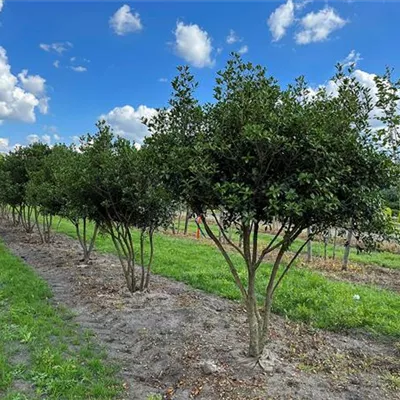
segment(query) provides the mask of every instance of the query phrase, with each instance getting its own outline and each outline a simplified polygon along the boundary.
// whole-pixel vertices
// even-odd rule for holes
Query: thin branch
[[[247,299],[247,292],[234,265],[228,254],[221,243],[212,231],[205,219],[204,215],[202,215],[202,218],[205,229],[208,234],[215,243],[227,262],[231,272],[234,278],[235,282],[239,289],[244,299]]]
[[[224,238],[227,242],[230,245],[235,248],[235,250],[239,252],[241,256],[245,259],[245,256],[242,250],[230,239],[228,237],[225,232],[225,231],[219,221],[214,211],[212,209],[212,214]]]
[[[278,286],[282,280],[283,278],[289,270],[293,263],[297,258],[301,252],[307,244],[311,239],[311,237],[309,237],[298,250],[287,265],[275,285],[272,292],[273,295],[275,291]]]

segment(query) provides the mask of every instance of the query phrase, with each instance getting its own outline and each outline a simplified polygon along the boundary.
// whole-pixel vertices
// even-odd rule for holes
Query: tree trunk
[[[190,210],[188,206],[186,209],[185,223],[184,228],[184,235],[187,235],[188,231],[188,227],[190,216]]]
[[[312,241],[310,240],[307,245],[307,261],[309,264],[312,260]],[[311,234],[311,227],[308,227],[307,230],[308,238]]]
[[[183,210],[179,209],[179,213],[177,227],[177,232],[179,235],[180,231],[181,219],[182,215],[182,211]]]
[[[140,291],[142,291],[144,290],[145,280],[145,274],[144,255],[144,238],[145,232],[142,230],[140,233],[140,254],[141,270],[141,274]]]
[[[353,234],[353,232],[352,228],[349,228],[345,245],[343,261],[342,268],[343,272],[347,270],[350,252],[351,242]]]
[[[154,230],[150,228],[149,235],[150,253],[149,260],[147,268],[145,285],[145,289],[148,289],[149,285],[150,277],[150,273],[154,255],[154,244],[153,240]]]
[[[336,227],[334,231],[333,248],[333,253],[332,255],[334,261],[336,257],[336,249],[337,233],[337,229]]]
[[[260,343],[260,325],[259,316],[257,308],[257,303],[255,291],[255,280],[256,276],[255,271],[249,270],[248,273],[248,295],[246,303],[246,308],[249,327],[249,344],[248,353],[250,357],[257,357],[261,354]]]
[[[262,319],[262,327],[260,330],[259,349],[261,354],[267,342],[269,329],[272,306],[273,296],[275,288],[275,281],[282,259],[285,252],[287,248],[286,244],[283,244],[279,251],[274,263],[266,291],[263,314]]]
[[[34,206],[34,213],[36,224],[41,241],[42,245],[44,243],[44,239],[42,231],[40,226],[39,217],[39,213],[36,206],[35,208]]]

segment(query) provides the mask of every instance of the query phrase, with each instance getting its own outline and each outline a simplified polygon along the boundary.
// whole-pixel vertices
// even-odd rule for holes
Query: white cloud
[[[206,31],[202,30],[198,25],[194,24],[185,25],[183,22],[178,22],[175,32],[176,41],[175,44],[175,52],[186,61],[195,67],[202,68],[207,66],[212,67],[216,61],[212,59],[211,55],[213,48],[211,44],[211,39]]]
[[[162,83],[167,83],[169,80],[167,78],[163,77],[160,77],[158,81]]]
[[[10,150],[9,143],[9,139],[7,138],[0,138],[0,153],[4,153],[9,151]],[[1,0],[0,1],[0,7],[1,5]]]
[[[38,96],[42,95],[45,91],[45,84],[46,80],[40,76],[38,75],[28,75],[28,70],[24,69],[22,72],[18,74],[18,77],[20,81],[22,86],[26,91],[30,92],[36,96]]]
[[[58,134],[54,134],[53,136],[54,140],[59,141],[61,140],[61,138]]]
[[[293,24],[295,18],[294,13],[295,6],[292,0],[288,0],[287,2],[279,6],[269,17],[267,22],[274,41],[278,41],[284,37],[287,29]]]
[[[241,40],[237,35],[233,29],[231,29],[228,36],[226,38],[226,43],[229,44],[233,44]]]
[[[354,50],[351,50],[351,51],[345,59],[341,62],[344,67],[346,67],[352,65],[357,65],[358,62],[362,60],[361,56],[362,55]]]
[[[70,60],[71,62],[75,62],[76,61],[76,57],[74,56],[75,57],[71,57]]]
[[[23,70],[18,77],[12,74],[6,51],[3,47],[0,46],[0,120],[16,120],[30,123],[35,122],[36,118],[35,111],[37,107],[40,111],[44,111],[43,102],[45,95],[45,80],[37,75],[29,76],[27,70]],[[47,104],[49,99],[47,98]]]
[[[26,137],[28,144],[38,143],[39,142],[44,143],[50,146],[51,144],[51,139],[50,135],[45,134],[41,136],[40,136],[36,134],[31,134]]]
[[[302,30],[295,35],[295,40],[297,44],[307,44],[326,40],[332,32],[345,26],[348,21],[340,17],[332,7],[327,7],[315,13],[311,12],[301,19],[300,24]]]
[[[147,127],[143,124],[141,120],[143,117],[148,118],[152,117],[157,113],[156,109],[148,107],[144,105],[140,105],[136,110],[130,105],[126,105],[122,107],[116,107],[108,113],[100,116],[100,119],[106,120],[112,127],[117,135],[119,135],[134,141],[140,144],[149,133]]]
[[[86,72],[87,70],[87,68],[82,66],[72,66],[70,67],[73,71],[78,72]]]
[[[238,51],[238,53],[242,55],[247,53],[248,51],[248,47],[247,45],[243,45]]]
[[[0,11],[1,13],[4,4],[3,0],[0,0]]]
[[[300,10],[307,6],[310,2],[311,4],[313,0],[304,0],[300,1],[296,1],[296,3],[294,5],[296,10]]]
[[[109,23],[110,26],[114,31],[117,35],[124,35],[135,32],[139,31],[143,28],[140,17],[139,13],[132,14],[131,9],[129,5],[124,5],[116,11],[114,15],[110,18]]]
[[[59,42],[48,44],[41,43],[39,46],[41,49],[47,52],[55,52],[59,54],[61,54],[69,50],[73,47],[73,43],[66,41],[68,42]]]
[[[49,145],[51,144],[51,137],[49,135],[45,134],[46,135],[42,135],[41,139],[43,143],[45,143]]]
[[[18,77],[21,83],[21,85],[26,91],[31,93],[36,96],[39,101],[38,105],[39,111],[43,114],[47,114],[49,107],[49,102],[50,98],[45,95],[46,85],[45,87],[46,80],[38,75],[28,75],[28,70],[24,69],[21,73],[18,74]]]
[[[50,98],[46,96],[41,98],[40,97],[38,107],[41,114],[48,114],[49,108],[49,104]]]
[[[60,62],[61,61],[57,60],[53,62],[53,66],[56,68],[59,68],[60,66]]]

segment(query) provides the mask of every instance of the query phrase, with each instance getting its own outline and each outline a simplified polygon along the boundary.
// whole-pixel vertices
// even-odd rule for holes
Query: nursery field
[[[400,338],[400,298],[399,294],[369,285],[364,285],[333,281],[318,272],[301,268],[293,268],[282,283],[276,294],[276,298],[273,308],[274,312],[294,320],[306,322],[315,327],[328,329],[334,331],[360,329],[373,334],[385,334]],[[240,300],[240,294],[220,253],[212,244],[204,241],[199,243],[189,238],[160,233],[155,236],[156,253],[153,268],[154,273],[184,282],[196,288],[234,300]],[[107,253],[116,253],[110,236],[100,235],[96,242],[96,250]],[[257,290],[261,302],[263,291],[271,266],[265,263],[257,283]],[[65,220],[56,224],[58,231],[77,238],[73,225]],[[246,280],[246,273],[244,263],[238,255],[232,255],[237,264],[242,263],[240,274],[242,279]],[[400,265],[400,256],[385,251],[386,258],[390,256]],[[292,247],[300,247],[302,241],[298,240]],[[365,263],[367,258],[372,256],[364,255],[362,259]],[[88,230],[92,231],[94,226],[90,224]],[[355,300],[353,296],[360,296],[360,300]],[[378,253],[378,257],[384,253]]]
[[[63,219],[54,225],[58,233],[51,244],[42,246],[36,233],[28,235],[20,228],[3,221],[0,235],[14,253],[31,265],[48,281],[49,286],[28,266],[1,245],[1,340],[2,355],[0,367],[2,399],[68,398],[107,399],[172,399],[187,398],[210,399],[264,399],[266,394],[274,400],[283,395],[296,398],[347,399],[356,394],[366,398],[396,399],[399,383],[400,296],[395,291],[382,289],[376,285],[356,284],[331,278],[315,269],[303,267],[300,263],[291,270],[276,295],[273,312],[284,317],[274,317],[271,346],[277,365],[272,373],[260,375],[244,356],[246,344],[245,315],[238,292],[220,254],[208,241],[162,233],[155,234],[156,251],[150,292],[132,295],[126,290],[112,243],[107,235],[97,236],[96,251],[90,264],[82,264],[79,245],[75,239],[74,227]],[[260,279],[267,278],[270,269],[267,261],[262,267]],[[203,362],[214,364],[217,369],[209,376]],[[263,285],[261,281],[256,287],[261,299]],[[282,390],[281,380],[286,383]]]

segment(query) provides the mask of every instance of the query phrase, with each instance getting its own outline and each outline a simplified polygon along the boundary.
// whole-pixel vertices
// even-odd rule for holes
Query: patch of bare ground
[[[203,400],[290,399],[344,399],[353,400],[400,399],[398,392],[388,382],[388,377],[400,374],[400,361],[394,343],[379,341],[360,335],[355,337],[314,330],[302,325],[274,316],[270,347],[275,362],[272,370],[267,373],[255,367],[245,355],[247,339],[246,320],[243,308],[238,304],[194,289],[184,284],[152,275],[151,292],[131,295],[125,288],[117,258],[111,255],[95,254],[91,265],[80,265],[80,248],[74,240],[58,234],[51,245],[40,245],[35,234],[29,236],[4,222],[0,226],[0,235],[14,254],[21,257],[49,282],[54,292],[54,301],[68,307],[76,314],[75,321],[85,328],[91,329],[113,358],[120,364],[127,390],[124,398],[145,400],[150,393],[161,393],[165,399],[185,400],[194,398]]]

